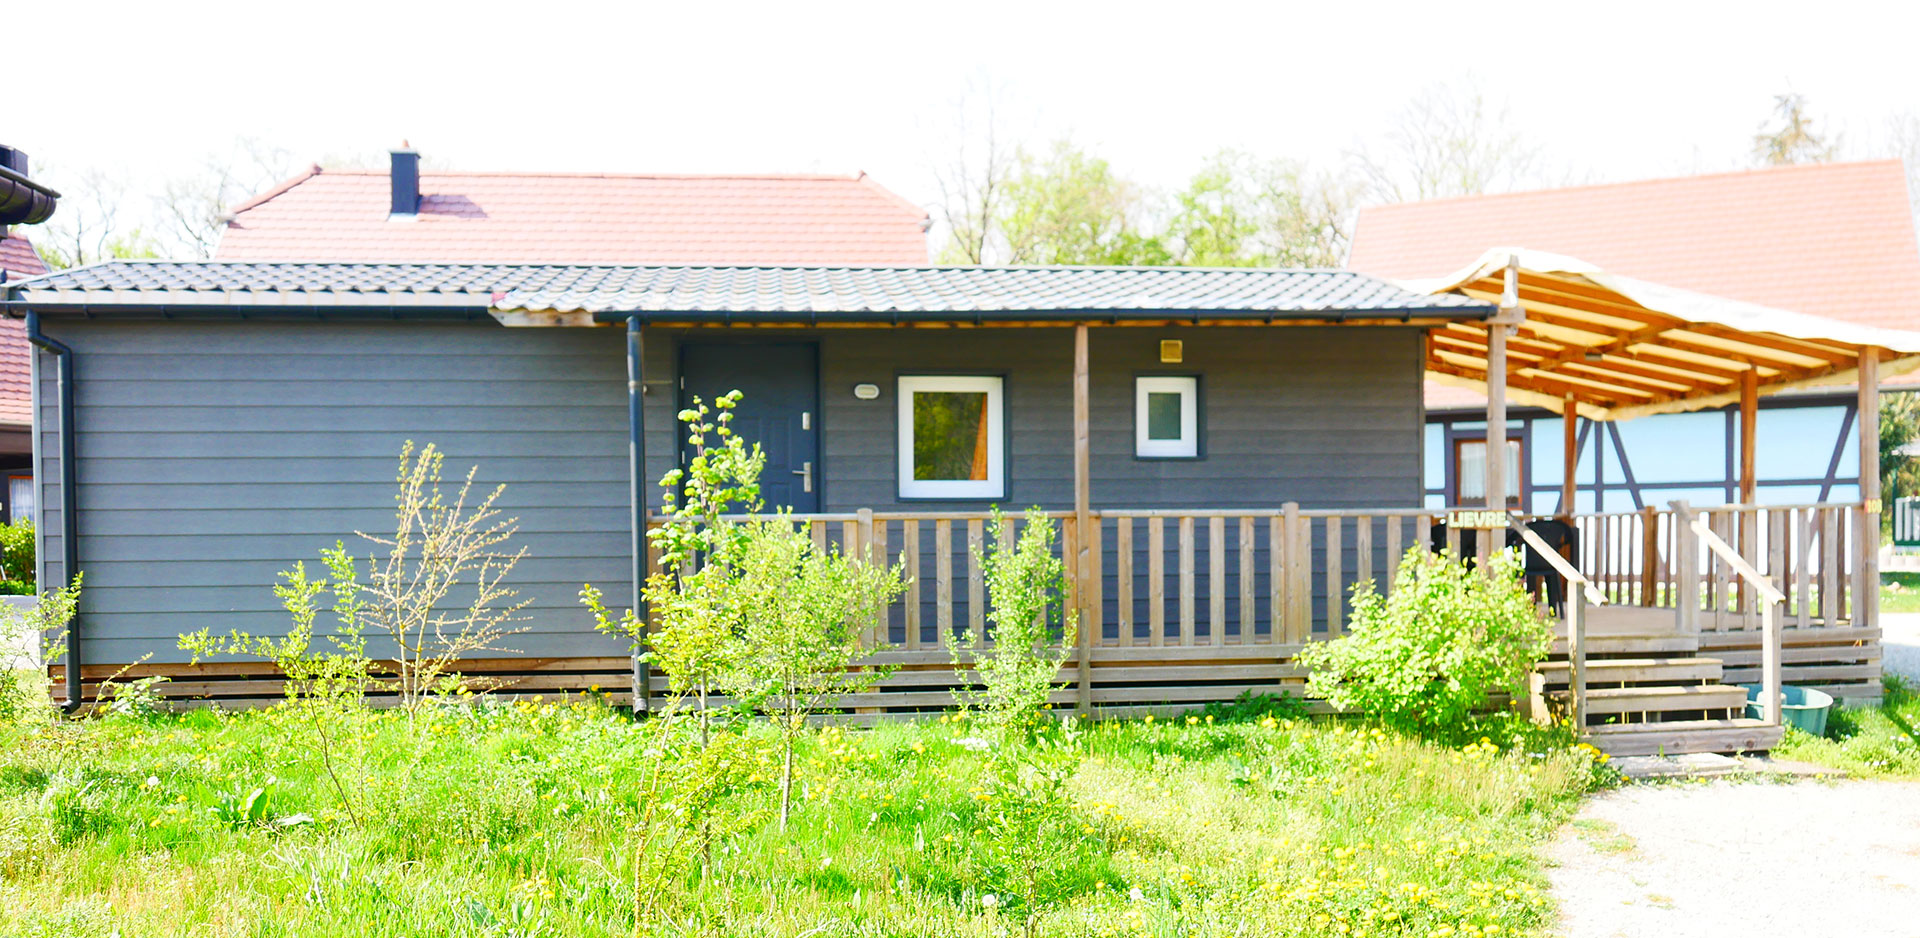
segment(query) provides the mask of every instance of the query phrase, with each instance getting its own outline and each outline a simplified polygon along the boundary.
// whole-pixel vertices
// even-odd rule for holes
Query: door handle
[[[810,461],[804,461],[800,469],[791,470],[792,474],[798,475],[802,477],[802,489],[803,493],[811,493],[813,490],[813,481]]]

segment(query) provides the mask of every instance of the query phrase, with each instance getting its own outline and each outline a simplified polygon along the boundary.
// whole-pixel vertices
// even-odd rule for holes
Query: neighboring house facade
[[[36,505],[32,471],[31,353],[21,322],[15,319],[0,319],[0,475],[4,475],[5,485],[0,487],[0,517],[8,521],[33,518]],[[0,284],[48,273],[48,268],[24,233],[0,231]]]
[[[1442,276],[1472,263],[1491,247],[1506,245],[1567,255],[1640,280],[1863,325],[1902,329],[1920,327],[1920,264],[1904,167],[1896,161],[1811,165],[1372,207],[1360,213],[1348,267],[1397,281]],[[1684,498],[1696,504],[1732,503],[1739,496],[1737,408],[1580,425],[1578,511],[1622,511]],[[1757,424],[1757,501],[1767,504],[1849,501],[1858,496],[1855,396],[1848,388],[1762,397]],[[1428,505],[1472,503],[1478,498],[1487,437],[1483,394],[1428,381],[1425,486]],[[1509,477],[1519,478],[1522,507],[1537,513],[1559,513],[1564,431],[1558,414],[1538,408],[1514,407],[1509,418]],[[1910,377],[1887,382],[1888,391],[1912,386]]]

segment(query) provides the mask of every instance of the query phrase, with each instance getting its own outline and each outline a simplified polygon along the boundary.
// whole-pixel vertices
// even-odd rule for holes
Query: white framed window
[[[1198,378],[1194,376],[1141,376],[1136,379],[1136,456],[1143,458],[1197,458],[1199,454],[1198,401]]]
[[[1005,494],[1005,439],[1003,378],[986,376],[904,376],[899,379],[899,496],[905,498],[1002,498]]]

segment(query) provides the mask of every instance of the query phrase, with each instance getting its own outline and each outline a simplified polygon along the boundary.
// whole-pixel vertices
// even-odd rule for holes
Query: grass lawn
[[[1858,777],[1920,777],[1920,693],[1895,677],[1887,678],[1882,703],[1876,707],[1842,708],[1837,706],[1830,712],[1825,737],[1815,737],[1791,729],[1774,754],[1838,768]]]
[[[1881,583],[1880,607],[1882,612],[1895,613],[1907,613],[1920,612],[1920,572],[1881,572]]]
[[[37,724],[0,730],[0,935],[760,936],[1099,935],[1531,935],[1552,927],[1537,848],[1584,793],[1612,774],[1590,752],[1549,734],[1448,748],[1344,722],[1180,719],[1105,722],[1034,745],[988,741],[961,719],[806,734],[798,751],[795,814],[783,834],[776,819],[779,736],[764,724],[664,752],[658,731],[593,703],[429,707],[414,719],[383,711],[331,729],[346,738],[333,757],[337,789],[287,713],[193,714]],[[751,768],[731,785],[646,805],[663,759],[727,759]]]

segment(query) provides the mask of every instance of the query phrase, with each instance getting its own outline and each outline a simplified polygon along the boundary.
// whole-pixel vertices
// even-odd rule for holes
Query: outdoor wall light
[[[869,383],[859,383],[854,386],[853,391],[854,397],[859,400],[875,400],[880,396],[880,390],[877,384]]]
[[[1183,362],[1183,340],[1173,339],[1162,339],[1159,344],[1159,354],[1160,362],[1171,364]]]

